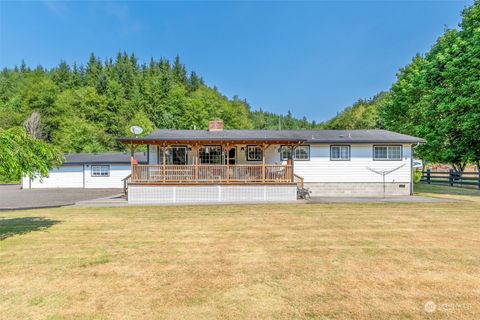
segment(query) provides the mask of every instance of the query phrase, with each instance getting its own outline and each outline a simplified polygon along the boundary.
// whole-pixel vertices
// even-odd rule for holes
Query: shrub
[[[418,170],[415,170],[413,173],[413,179],[414,183],[416,183],[420,182],[422,175],[422,171]]]

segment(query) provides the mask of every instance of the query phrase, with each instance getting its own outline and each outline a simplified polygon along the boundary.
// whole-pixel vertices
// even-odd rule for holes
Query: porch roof
[[[263,142],[268,143],[292,144],[303,143],[339,143],[337,144],[362,143],[425,143],[424,139],[385,130],[296,130],[225,130],[219,131],[197,130],[179,130],[159,129],[144,137],[135,138],[127,137],[118,139],[120,142],[132,144],[169,143],[181,144],[198,143],[213,143],[218,142],[242,144],[257,143]]]

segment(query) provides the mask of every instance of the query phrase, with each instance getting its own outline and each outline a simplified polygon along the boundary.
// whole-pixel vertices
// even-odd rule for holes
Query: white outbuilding
[[[79,154],[66,154],[64,163],[58,168],[51,170],[48,177],[41,179],[32,179],[25,177],[21,180],[23,189],[41,188],[123,188],[123,179],[131,174],[131,158],[129,153],[81,153]],[[144,153],[135,153],[135,159],[140,163],[145,163],[148,156]]]

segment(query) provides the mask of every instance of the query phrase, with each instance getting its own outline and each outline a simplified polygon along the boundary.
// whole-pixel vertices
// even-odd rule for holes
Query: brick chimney
[[[224,127],[224,125],[223,120],[211,120],[213,121],[209,121],[208,128],[208,130],[212,132],[219,131],[223,131]]]

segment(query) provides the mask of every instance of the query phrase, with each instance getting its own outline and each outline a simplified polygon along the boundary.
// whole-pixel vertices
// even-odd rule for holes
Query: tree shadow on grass
[[[60,222],[61,221],[53,220],[41,217],[34,217],[12,218],[8,218],[10,219],[0,217],[0,241],[12,236],[24,234],[29,232],[43,230],[48,228]]]

